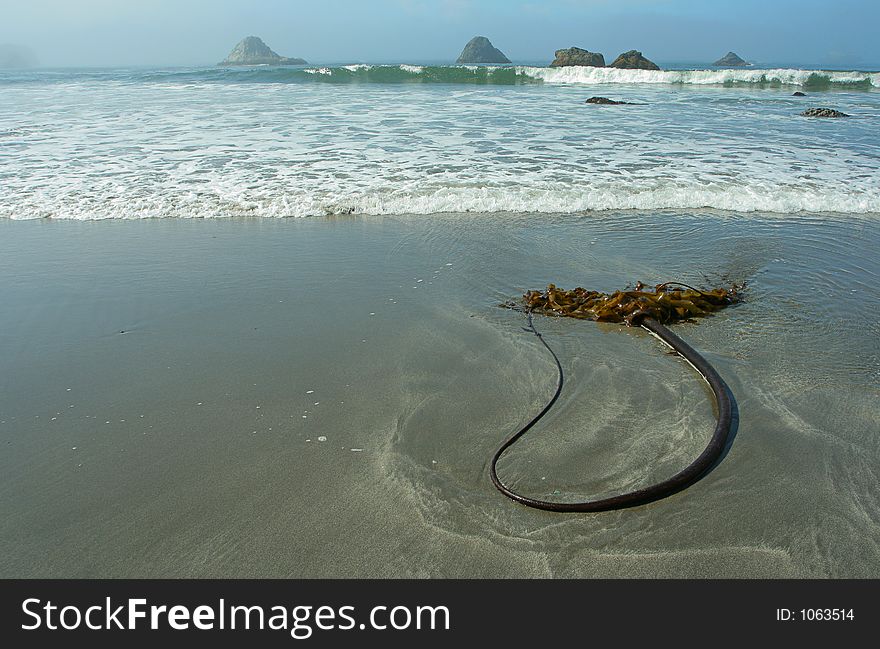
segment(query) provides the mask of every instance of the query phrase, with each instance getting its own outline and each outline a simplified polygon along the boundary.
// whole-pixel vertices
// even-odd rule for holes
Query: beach
[[[869,213],[794,213],[663,208],[532,214],[522,212],[320,216],[314,218],[0,219],[0,367],[0,512],[0,575],[14,577],[876,577],[880,563],[880,504],[877,499],[878,438],[880,221]],[[561,515],[531,510],[502,497],[488,479],[488,461],[496,447],[542,407],[555,387],[555,368],[535,337],[523,331],[525,316],[500,304],[547,285],[613,290],[637,282],[747,283],[745,303],[674,330],[708,358],[730,385],[738,411],[735,439],[722,463],[688,490],[642,508],[588,515]],[[518,490],[543,497],[575,500],[642,486],[675,473],[702,451],[714,423],[710,393],[692,369],[642,330],[613,325],[540,316],[535,324],[559,355],[567,374],[559,405],[498,465],[503,478]]]

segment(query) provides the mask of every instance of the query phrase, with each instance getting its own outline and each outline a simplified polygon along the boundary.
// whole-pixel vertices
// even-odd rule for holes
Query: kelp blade
[[[604,322],[620,323],[637,326],[647,317],[664,324],[668,324],[707,316],[741,300],[742,286],[733,285],[728,288],[718,288],[703,290],[676,283],[668,282],[647,290],[645,285],[638,283],[634,289],[606,293],[579,288],[568,290],[561,289],[551,284],[543,291],[528,291],[523,297],[526,308],[532,311]]]

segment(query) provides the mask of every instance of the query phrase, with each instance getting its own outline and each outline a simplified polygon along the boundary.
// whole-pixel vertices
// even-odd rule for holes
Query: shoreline
[[[0,222],[0,271],[16,280],[0,288],[4,304],[0,340],[7,351],[0,402],[5,550],[0,569],[5,577],[609,577],[876,577],[878,511],[861,497],[873,488],[880,449],[868,433],[878,414],[872,360],[857,353],[878,333],[860,304],[878,304],[876,248],[880,227],[874,219],[735,216],[702,210],[690,215],[621,213],[547,216],[336,217],[307,219],[111,220],[85,228],[56,220]],[[495,305],[548,282],[612,288],[637,279],[700,279],[700,273],[750,280],[750,302],[697,325],[681,325],[681,336],[705,353],[733,388],[742,414],[739,430],[727,460],[689,490],[650,506],[592,516],[561,516],[523,509],[495,492],[484,471],[491,450],[541,403],[553,382],[553,369],[532,341],[523,338],[517,316]],[[558,346],[570,380],[556,413],[499,467],[509,481],[531,494],[612,492],[674,470],[704,443],[713,422],[709,399],[691,370],[644,335],[617,327],[545,319],[541,329]],[[804,309],[805,297],[837,288],[841,268],[856,293]],[[847,431],[831,425],[846,416]]]

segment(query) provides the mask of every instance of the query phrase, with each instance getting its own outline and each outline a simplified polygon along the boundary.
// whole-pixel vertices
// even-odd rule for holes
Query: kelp
[[[721,287],[707,290],[703,290],[675,282],[668,282],[654,286],[652,291],[639,281],[633,289],[606,293],[579,288],[564,290],[550,284],[545,291],[529,290],[523,297],[526,309],[530,311],[602,322],[621,323],[638,327],[645,318],[651,318],[663,324],[688,321],[707,316],[740,301],[743,286],[734,284],[727,288]]]

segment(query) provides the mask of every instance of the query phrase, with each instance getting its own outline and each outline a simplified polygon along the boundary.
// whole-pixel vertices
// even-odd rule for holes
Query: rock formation
[[[729,52],[711,65],[718,67],[744,67],[750,64],[733,52]]]
[[[558,50],[555,53],[555,58],[549,67],[578,66],[605,67],[605,62],[604,56],[600,53],[594,53],[587,50],[576,47],[569,47],[571,48]]]
[[[306,61],[302,59],[282,57],[269,48],[261,39],[255,36],[249,36],[238,43],[225,60],[218,64],[222,66],[255,65],[267,64],[272,65],[305,65]]]
[[[660,70],[659,66],[644,57],[641,52],[635,50],[631,50],[620,55],[611,63],[609,67],[625,69]]]
[[[506,64],[512,63],[503,53],[492,45],[488,38],[481,36],[477,36],[470,40],[464,48],[456,63],[460,65],[463,64],[481,64],[485,63]]]
[[[792,96],[797,97],[805,97],[806,95],[806,94],[800,91],[795,91]]]
[[[588,104],[607,105],[639,105],[631,102],[611,100],[611,99],[603,97],[592,97],[588,99],[584,102]]]
[[[849,117],[850,115],[844,113],[830,108],[812,108],[801,113],[801,116],[807,117],[826,118],[838,118]]]

